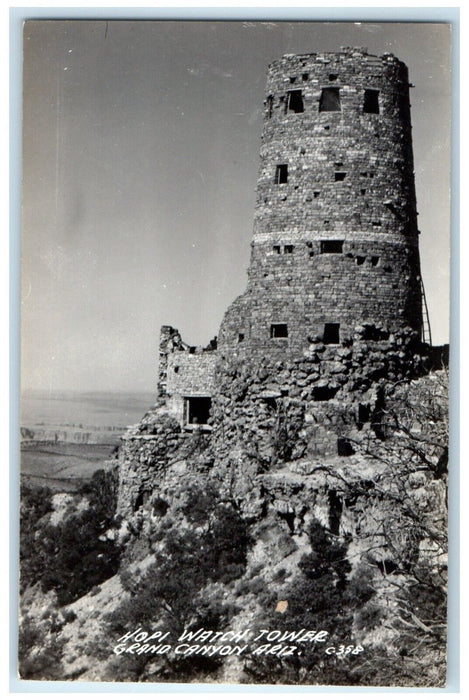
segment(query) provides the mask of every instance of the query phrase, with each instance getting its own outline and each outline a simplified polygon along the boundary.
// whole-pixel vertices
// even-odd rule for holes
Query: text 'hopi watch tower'
[[[286,357],[300,354],[316,336],[328,344],[339,343],[361,323],[394,332],[407,327],[422,332],[422,303],[410,112],[408,70],[394,55],[370,56],[364,48],[344,48],[338,53],[287,55],[271,64],[268,73],[253,240],[247,290],[228,309],[220,330],[218,347],[221,355]]]

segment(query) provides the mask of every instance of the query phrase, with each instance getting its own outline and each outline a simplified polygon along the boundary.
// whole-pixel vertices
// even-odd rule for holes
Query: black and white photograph
[[[449,22],[394,22],[118,20],[28,19],[23,28],[23,118],[21,284],[21,425],[18,658],[19,680],[162,684],[211,684],[391,688],[445,688],[447,681],[448,482],[452,474],[449,444],[450,221],[452,28]]]

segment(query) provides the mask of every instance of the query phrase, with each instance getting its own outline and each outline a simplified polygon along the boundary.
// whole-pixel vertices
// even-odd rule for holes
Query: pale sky
[[[449,311],[450,26],[430,24],[245,22],[74,21],[26,23],[24,38],[24,131],[22,277],[22,387],[56,391],[65,389],[151,391],[156,389],[159,327],[164,323],[178,327],[187,343],[204,345],[217,333],[225,308],[245,289],[250,250],[267,64],[287,53],[335,51],[344,45],[366,46],[371,54],[393,53],[409,66],[415,165],[422,269],[435,345],[448,341]]]

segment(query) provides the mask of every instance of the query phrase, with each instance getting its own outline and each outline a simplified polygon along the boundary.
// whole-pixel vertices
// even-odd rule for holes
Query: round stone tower
[[[253,240],[247,290],[229,307],[221,326],[218,345],[221,356],[272,357],[283,358],[300,354],[315,337],[327,344],[339,344],[359,325],[370,325],[392,333],[407,326],[420,333],[422,325],[422,303],[407,66],[392,55],[372,56],[363,48],[343,48],[337,53],[287,55],[271,64],[268,73]]]

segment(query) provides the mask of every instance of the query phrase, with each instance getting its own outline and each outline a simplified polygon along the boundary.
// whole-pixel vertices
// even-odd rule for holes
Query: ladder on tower
[[[424,285],[422,277],[420,277],[422,298],[422,341],[432,346],[431,329],[429,315],[425,292]]]

